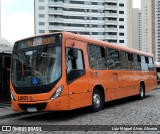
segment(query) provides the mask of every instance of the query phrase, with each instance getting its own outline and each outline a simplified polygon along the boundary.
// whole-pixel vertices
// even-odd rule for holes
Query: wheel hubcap
[[[99,94],[94,94],[93,97],[93,104],[95,107],[99,107],[101,102],[101,100]]]
[[[142,86],[140,90],[141,91],[140,95],[142,96],[140,97],[144,97],[144,94]]]

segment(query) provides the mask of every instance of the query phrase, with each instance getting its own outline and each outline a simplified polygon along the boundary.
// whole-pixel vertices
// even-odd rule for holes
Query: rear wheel
[[[145,92],[144,85],[142,84],[140,84],[140,88],[139,91],[140,89],[139,99],[143,99],[145,96]]]
[[[92,110],[93,112],[97,112],[101,110],[102,109],[104,105],[104,101],[101,91],[99,89],[95,88],[92,95]]]

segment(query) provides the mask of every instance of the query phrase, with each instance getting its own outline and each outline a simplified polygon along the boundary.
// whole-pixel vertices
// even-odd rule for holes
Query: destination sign
[[[15,43],[14,49],[20,49],[36,46],[43,45],[52,44],[56,43],[61,42],[61,34],[55,34],[57,35],[53,35],[41,36],[37,37],[24,40],[20,41]]]
[[[48,44],[55,43],[55,37],[47,37],[45,38],[37,38],[33,40],[27,42],[27,46],[29,47],[33,46],[44,45]]]

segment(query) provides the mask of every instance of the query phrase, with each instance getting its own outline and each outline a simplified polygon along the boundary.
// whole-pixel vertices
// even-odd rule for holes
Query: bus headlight
[[[51,98],[51,100],[53,100],[59,97],[60,97],[61,94],[63,90],[63,85],[61,85],[61,86],[56,89],[58,90],[56,90]]]
[[[11,100],[16,101],[16,99],[13,93],[10,91],[11,99]]]

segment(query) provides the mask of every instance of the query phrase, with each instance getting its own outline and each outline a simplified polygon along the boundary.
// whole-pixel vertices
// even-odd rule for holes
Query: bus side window
[[[145,56],[141,56],[141,69],[144,71],[148,71],[148,65],[147,65]]]
[[[133,69],[136,70],[141,70],[141,66],[138,58],[140,56],[136,54],[133,54]]]
[[[101,47],[94,45],[89,45],[88,48],[89,52],[88,50],[89,54],[89,60],[90,68],[93,69],[100,69],[98,70],[102,69],[106,69],[105,53],[105,52],[103,47]]]
[[[80,77],[84,75],[85,74],[84,59],[82,51],[78,49],[72,48],[67,48],[66,51],[66,63],[67,79],[68,83],[70,83]],[[75,51],[73,52],[77,54],[76,55],[75,57],[72,51]]]
[[[121,68],[120,59],[118,50],[110,48],[106,48],[105,50],[106,52],[106,56],[108,68],[109,69],[113,70],[111,69],[116,70],[122,69]]]
[[[120,54],[121,68],[125,70],[127,69],[127,59],[126,52],[121,51]]]
[[[127,69],[132,70],[133,69],[132,65],[133,59],[133,55],[130,53],[126,53],[127,55],[128,60],[127,61]]]
[[[142,56],[138,55],[137,56],[138,64],[137,62],[138,68],[136,69],[141,70],[141,57]]]
[[[148,67],[150,71],[153,71],[154,69],[153,59],[154,58],[150,57],[147,59],[149,60]]]

